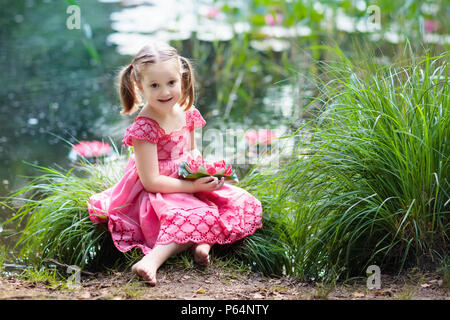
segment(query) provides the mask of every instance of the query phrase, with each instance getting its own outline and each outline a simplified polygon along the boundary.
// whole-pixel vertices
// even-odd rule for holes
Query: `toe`
[[[151,285],[153,286],[156,285],[156,278],[155,274],[152,270],[148,268],[144,268],[141,275],[144,279],[147,282]]]
[[[199,264],[204,266],[208,265],[210,261],[209,256],[209,252],[210,246],[206,244],[200,244],[195,247],[194,256],[194,261]]]
[[[204,266],[208,265],[209,263],[209,255],[207,253],[203,252],[202,252],[198,255],[197,262],[200,264]]]
[[[151,269],[147,267],[137,264],[132,267],[132,273],[133,273],[141,277],[152,286],[156,285],[156,278],[155,274],[152,269]]]

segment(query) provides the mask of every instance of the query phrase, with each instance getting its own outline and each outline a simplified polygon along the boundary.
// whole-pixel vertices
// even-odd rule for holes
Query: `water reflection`
[[[283,52],[291,47],[290,39],[297,39],[335,30],[351,34],[367,34],[371,41],[385,40],[393,44],[406,41],[404,36],[417,31],[417,26],[406,31],[404,25],[394,21],[383,21],[383,29],[381,25],[381,9],[376,5],[368,5],[368,1],[358,0],[352,2],[355,12],[345,12],[344,7],[325,1],[315,1],[311,4],[307,1],[297,1],[303,4],[304,10],[311,10],[320,18],[315,18],[307,16],[288,26],[282,23],[285,17],[280,13],[269,11],[261,6],[262,2],[241,1],[191,0],[173,0],[163,1],[141,0],[121,1],[123,8],[111,14],[112,28],[115,32],[108,37],[108,42],[118,46],[118,51],[122,54],[134,55],[150,39],[166,41],[175,40],[186,40],[193,37],[202,41],[228,41],[243,33],[253,33],[254,38],[250,44],[255,50]],[[443,45],[450,43],[450,36],[438,34],[426,26],[437,21],[420,18],[422,39],[424,43],[433,43]],[[438,15],[439,6],[435,4],[425,3],[419,7],[423,15],[434,16]],[[264,16],[263,21],[255,25],[248,22],[255,18],[251,9]],[[275,3],[267,2],[267,7],[273,7]],[[221,11],[226,7],[232,14]],[[410,24],[416,22],[411,19]]]
[[[105,38],[112,30],[103,26],[109,26],[109,14],[116,10],[115,6],[102,4],[94,1],[78,1],[86,12],[104,12],[94,18],[92,14],[85,14],[83,25],[91,27],[94,36],[91,43],[102,56],[102,61],[95,61],[82,42],[87,43],[86,32],[82,30],[67,30],[66,25],[66,2],[53,0],[41,1],[30,0],[24,1],[4,0],[0,12],[0,62],[2,73],[0,83],[0,196],[5,196],[26,182],[25,176],[35,175],[36,171],[27,166],[23,161],[48,166],[55,163],[64,167],[68,165],[67,155],[70,147],[66,141],[73,143],[78,140],[102,137],[109,134],[107,123],[114,123],[119,117],[114,84],[115,66],[120,65],[123,58],[105,43]],[[4,207],[0,207],[0,224],[12,213]],[[8,232],[4,231],[2,237]]]
[[[239,30],[247,30],[249,26],[238,25],[236,30],[233,31],[233,27],[227,22],[225,14],[219,9],[226,2],[212,1],[171,0],[167,1],[125,1],[124,4],[133,7],[128,7],[115,12],[111,16],[112,23],[111,27],[116,32],[108,36],[108,42],[118,46],[118,51],[122,54],[134,55],[150,39],[163,41],[180,40],[185,40],[190,39],[193,35],[197,39],[203,41],[228,41],[232,39],[234,35],[234,31]],[[246,5],[246,1],[228,1],[228,5],[235,5],[242,8]]]

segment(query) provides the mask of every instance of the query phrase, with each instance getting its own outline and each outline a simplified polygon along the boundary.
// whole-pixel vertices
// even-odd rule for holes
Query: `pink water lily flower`
[[[276,13],[275,16],[271,13],[267,14],[266,14],[264,18],[267,25],[273,26],[281,24],[283,20],[283,16],[279,13]]]
[[[276,138],[276,136],[275,132],[274,132],[269,129],[260,129],[258,132],[258,140],[259,144],[265,145],[270,144],[272,139]]]
[[[85,158],[97,158],[105,156],[111,153],[112,149],[112,147],[107,143],[94,140],[95,141],[82,141],[78,144],[77,144],[72,147],[72,150],[81,156]]]
[[[223,173],[225,170],[225,161],[223,160],[212,163],[210,163],[204,160],[201,156],[197,156],[196,160],[189,157],[187,162],[189,167],[193,173],[196,173],[201,166],[203,166],[208,174],[213,175],[220,173]]]
[[[228,165],[225,169],[224,174],[227,175],[232,175],[233,172],[232,169],[231,165]]]
[[[251,146],[259,144],[264,145],[271,144],[271,140],[277,137],[275,133],[272,130],[268,129],[259,129],[258,131],[251,129],[250,128],[245,135],[246,140],[247,139],[249,145]]]
[[[191,156],[188,156],[187,162],[189,166],[193,173],[197,172],[200,166],[204,166],[205,168],[205,163],[202,157],[200,155],[196,157],[198,158],[193,159]]]
[[[245,137],[247,139],[248,143],[250,146],[255,145],[257,144],[258,138],[258,134],[256,130],[250,129],[246,132]]]
[[[180,177],[191,179],[197,179],[209,175],[214,176],[220,178],[224,178],[232,183],[237,183],[239,180],[235,172],[232,168],[231,165],[227,165],[224,160],[213,162],[209,162],[203,159],[201,155],[198,155],[195,159],[189,154],[186,161],[182,162],[179,167],[178,173]]]
[[[230,175],[232,174],[232,170],[231,165],[226,166],[226,164],[224,160],[222,160],[220,161],[214,162],[213,165],[215,170],[215,174],[221,174]]]
[[[225,161],[223,160],[215,162],[214,161],[213,165],[217,173],[218,172],[221,170],[225,170]]]
[[[208,9],[208,11],[206,15],[209,19],[213,19],[217,18],[217,17],[221,12],[221,10],[217,8],[213,7],[212,7]]]
[[[205,163],[205,168],[208,174],[213,175],[217,173],[216,170],[215,166],[213,164]]]
[[[425,20],[425,31],[428,33],[434,32],[438,30],[440,26],[439,21],[435,20]]]

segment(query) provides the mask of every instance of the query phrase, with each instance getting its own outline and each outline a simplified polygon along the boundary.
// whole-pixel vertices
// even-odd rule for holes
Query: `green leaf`
[[[72,0],[65,0],[65,2],[66,2],[70,5],[75,5],[79,6],[80,5],[76,2],[78,1]]]
[[[97,62],[100,62],[100,56],[97,51],[94,45],[92,44],[87,40],[83,38],[82,41],[85,47],[89,53],[92,58]]]

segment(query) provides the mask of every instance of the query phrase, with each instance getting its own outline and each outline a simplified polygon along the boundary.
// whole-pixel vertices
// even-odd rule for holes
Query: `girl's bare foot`
[[[188,249],[192,246],[192,243],[180,244],[174,242],[164,245],[157,245],[146,255],[138,262],[132,266],[132,272],[140,276],[152,286],[156,285],[156,274],[158,269],[169,257]]]
[[[138,262],[132,266],[132,272],[140,276],[151,285],[154,286],[156,285],[156,274],[158,267],[156,263],[152,260],[150,255],[146,255],[148,256],[145,256]]]
[[[208,265],[210,261],[209,256],[209,252],[211,248],[211,245],[206,243],[203,243],[195,245],[194,250],[194,261],[199,264],[204,266]]]

